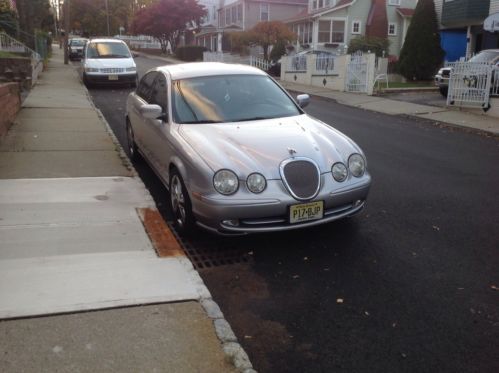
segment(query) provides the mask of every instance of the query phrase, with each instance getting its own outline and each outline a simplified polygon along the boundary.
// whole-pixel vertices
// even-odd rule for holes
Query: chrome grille
[[[282,162],[280,167],[282,180],[290,193],[296,200],[306,200],[313,199],[318,194],[320,186],[320,172],[318,167],[312,160],[305,158],[293,158]]]
[[[123,68],[102,68],[101,67],[100,72],[110,74],[122,73],[126,70]]]

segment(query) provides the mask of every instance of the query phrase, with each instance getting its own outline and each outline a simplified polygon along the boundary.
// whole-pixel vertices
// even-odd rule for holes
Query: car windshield
[[[173,94],[172,106],[174,119],[177,123],[207,123],[236,122],[293,116],[302,114],[297,106],[269,76],[255,75],[225,75],[223,76],[209,76],[178,80],[174,81],[172,90]]]
[[[472,62],[496,62],[499,57],[499,52],[491,51],[483,51],[473,57],[468,61]]]
[[[70,41],[70,45],[73,46],[83,46],[85,44],[85,40],[81,39],[74,39]]]
[[[131,58],[130,53],[127,46],[123,43],[109,42],[93,42],[88,45],[87,51],[87,58]]]

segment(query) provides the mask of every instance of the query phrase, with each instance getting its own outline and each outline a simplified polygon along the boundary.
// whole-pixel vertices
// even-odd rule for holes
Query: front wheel
[[[127,140],[128,152],[131,160],[133,161],[137,161],[139,157],[138,149],[135,140],[133,129],[130,122],[128,118],[126,120],[126,128]]]
[[[447,97],[448,93],[448,87],[439,87],[439,90],[442,96]]]
[[[195,219],[192,212],[192,205],[187,190],[180,174],[177,169],[173,169],[170,174],[170,183],[169,187],[170,197],[175,226],[182,232],[187,232],[192,230],[195,225]]]

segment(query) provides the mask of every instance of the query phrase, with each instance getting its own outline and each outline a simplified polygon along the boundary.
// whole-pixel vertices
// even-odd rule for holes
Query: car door
[[[147,135],[148,131],[147,126],[149,125],[148,120],[141,115],[140,110],[141,106],[150,103],[154,82],[158,72],[153,71],[146,74],[141,80],[135,92],[131,96],[129,104],[128,113],[130,122],[131,122],[134,133],[135,140],[137,144],[146,157],[149,158],[151,150],[149,145],[147,142]]]
[[[168,90],[167,78],[163,73],[159,73],[157,76],[153,86],[151,98],[151,104],[156,104],[160,106],[163,114],[161,119],[150,120],[150,123],[148,135],[150,138],[151,150],[154,155],[156,170],[167,184],[169,180],[169,174],[168,170],[169,166],[169,162],[173,150],[171,141],[170,140],[171,122],[169,117]]]

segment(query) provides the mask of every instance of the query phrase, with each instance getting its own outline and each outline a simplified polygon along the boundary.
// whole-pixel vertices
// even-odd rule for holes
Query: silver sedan
[[[324,123],[308,115],[301,109],[309,103],[309,95],[298,95],[296,101],[267,74],[253,67],[218,63],[190,63],[157,67],[144,74],[136,91],[130,94],[127,101],[126,122],[129,153],[132,158],[142,155],[168,189],[176,224],[180,229],[188,230],[197,225],[220,234],[234,234],[276,231],[303,228],[326,223],[356,214],[364,207],[371,181],[363,151],[350,138]]]

